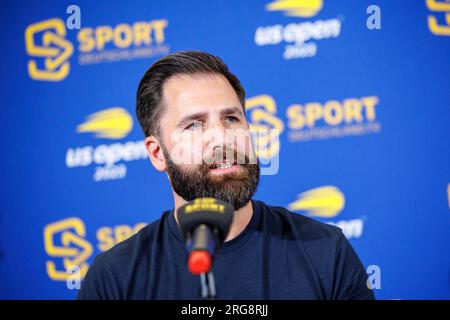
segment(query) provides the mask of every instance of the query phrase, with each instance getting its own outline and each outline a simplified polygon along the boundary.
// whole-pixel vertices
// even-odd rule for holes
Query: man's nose
[[[229,146],[230,144],[227,138],[227,134],[226,129],[223,125],[223,124],[219,122],[220,123],[210,123],[208,127],[207,128],[206,132],[204,132],[204,138],[206,147],[211,150],[214,150],[218,148],[223,148]]]

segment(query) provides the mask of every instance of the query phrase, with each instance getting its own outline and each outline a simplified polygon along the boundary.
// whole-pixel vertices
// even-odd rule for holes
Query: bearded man
[[[260,176],[260,165],[253,146],[245,111],[245,92],[239,80],[220,58],[205,52],[183,51],[171,54],[154,63],[145,73],[138,87],[136,113],[145,136],[145,144],[151,163],[156,170],[167,174],[173,194],[174,209],[165,211],[159,219],[145,227],[135,235],[96,257],[83,282],[77,299],[198,299],[201,288],[198,276],[191,274],[186,266],[188,252],[179,227],[178,209],[193,199],[209,197],[229,203],[234,209],[232,223],[224,243],[214,257],[213,269],[217,299],[373,299],[374,295],[367,285],[367,274],[359,259],[339,228],[313,220],[280,207],[271,206],[252,198],[257,188]]]

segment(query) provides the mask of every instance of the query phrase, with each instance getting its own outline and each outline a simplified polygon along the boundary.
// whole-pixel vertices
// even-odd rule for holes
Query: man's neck
[[[229,232],[225,242],[233,239],[243,232],[243,231],[249,223],[252,217],[253,213],[253,208],[252,203],[250,200],[246,205],[238,210],[234,211],[233,217],[233,221]],[[173,191],[174,201],[174,212],[176,213],[181,206],[187,203],[184,199],[174,192]],[[175,214],[175,219],[178,225],[178,219],[177,214]]]

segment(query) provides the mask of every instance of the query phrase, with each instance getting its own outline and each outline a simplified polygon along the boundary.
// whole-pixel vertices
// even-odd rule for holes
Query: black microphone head
[[[232,222],[234,209],[229,203],[213,198],[198,198],[184,205],[178,209],[178,224],[186,241],[189,234],[190,236],[195,228],[202,224],[206,224],[214,230],[217,230],[218,242],[223,243],[229,231]]]

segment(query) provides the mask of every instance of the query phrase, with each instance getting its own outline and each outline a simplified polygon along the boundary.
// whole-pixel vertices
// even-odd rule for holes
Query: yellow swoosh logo
[[[288,205],[288,210],[299,211],[305,211],[309,215],[317,217],[322,217],[329,218],[337,216],[341,212],[345,205],[345,196],[337,187],[331,186],[322,186],[299,194],[297,200]]]
[[[322,9],[323,5],[323,0],[277,0],[265,6],[268,11],[284,11],[284,14],[288,16],[293,16],[306,18],[314,16]]]
[[[133,124],[133,119],[126,109],[118,107],[115,107],[107,109],[92,114],[88,116],[86,121],[77,127],[77,132],[83,133],[86,132],[94,132],[96,137],[113,139],[120,139],[128,135],[132,128]]]

